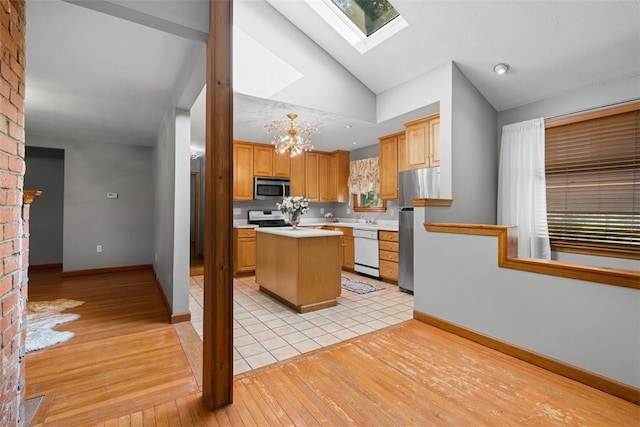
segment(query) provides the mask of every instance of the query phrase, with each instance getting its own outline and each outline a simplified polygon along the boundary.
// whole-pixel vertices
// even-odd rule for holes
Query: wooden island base
[[[341,261],[340,232],[321,230],[257,229],[256,270],[256,281],[261,291],[301,314],[337,305],[337,298],[341,292]]]

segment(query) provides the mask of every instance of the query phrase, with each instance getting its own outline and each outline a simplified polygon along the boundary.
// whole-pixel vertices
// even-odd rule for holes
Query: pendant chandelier
[[[308,151],[313,149],[310,139],[311,134],[318,131],[317,126],[304,122],[298,122],[297,129],[293,122],[297,118],[297,114],[288,114],[289,121],[285,120],[275,121],[270,123],[265,126],[266,131],[274,134],[272,143],[279,154],[284,154],[288,152],[290,157],[294,157],[300,154],[304,151]]]

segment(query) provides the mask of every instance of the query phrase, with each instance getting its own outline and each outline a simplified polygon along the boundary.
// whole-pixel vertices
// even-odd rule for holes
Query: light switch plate
[[[241,215],[241,208],[233,208],[233,215],[236,216]]]
[[[118,193],[107,193],[107,198],[112,199],[117,199],[118,197]]]

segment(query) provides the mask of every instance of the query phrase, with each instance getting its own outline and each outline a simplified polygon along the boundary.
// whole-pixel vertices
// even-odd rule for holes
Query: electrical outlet
[[[395,215],[395,211],[392,207],[390,210],[390,215],[393,217]]]
[[[233,208],[233,215],[236,216],[240,216],[241,214],[241,208]]]
[[[96,247],[96,251],[97,253],[101,253],[103,248],[102,249],[102,245],[97,245]]]
[[[112,199],[117,199],[118,197],[118,193],[112,192],[114,193],[107,193],[107,198]]]
[[[324,214],[325,211],[324,208],[320,208],[320,213],[321,215]]]
[[[346,209],[346,214],[351,214],[351,209],[349,208]]]

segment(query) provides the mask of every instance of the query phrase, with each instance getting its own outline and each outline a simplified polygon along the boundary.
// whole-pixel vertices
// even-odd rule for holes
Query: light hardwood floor
[[[207,411],[200,400],[199,369],[190,369],[189,360],[197,365],[201,343],[188,324],[170,326],[151,271],[132,272],[60,279],[57,272],[35,271],[30,274],[30,300],[65,298],[84,300],[86,304],[70,310],[81,315],[81,319],[59,326],[57,330],[72,330],[77,334],[71,341],[27,355],[26,398],[43,394],[46,398],[32,425],[167,426],[223,425],[246,426],[291,425],[423,426],[428,425],[592,425],[636,426],[640,424],[640,407],[414,320],[285,361],[237,376],[234,383],[234,404],[213,413]]]

